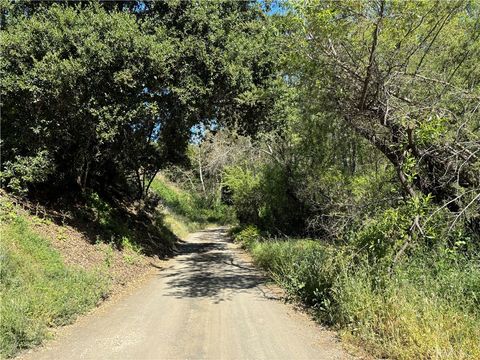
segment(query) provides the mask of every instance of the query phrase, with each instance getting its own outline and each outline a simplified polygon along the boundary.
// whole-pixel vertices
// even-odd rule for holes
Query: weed
[[[59,241],[63,242],[67,240],[67,232],[65,228],[63,227],[59,227],[57,238]]]
[[[143,250],[142,250],[141,246],[138,245],[132,242],[129,237],[125,236],[124,235],[121,239],[121,244],[123,251],[123,257],[126,262],[131,265],[136,263],[138,262]]]
[[[112,243],[108,243],[110,244],[103,244],[102,248],[102,252],[103,250],[105,256],[104,259],[104,264],[106,269],[109,269],[111,266],[114,260],[114,247]]]
[[[260,232],[255,226],[249,225],[244,229],[237,233],[235,239],[242,247],[242,248],[249,249],[260,239]]]

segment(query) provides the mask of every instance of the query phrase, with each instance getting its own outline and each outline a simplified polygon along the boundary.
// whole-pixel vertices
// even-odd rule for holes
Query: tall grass
[[[173,215],[172,222],[182,222],[188,224],[189,230],[193,231],[203,227],[208,223],[226,224],[233,221],[234,217],[232,211],[228,206],[221,204],[215,204],[213,205],[208,203],[198,195],[189,193],[171,184],[160,177],[156,177],[152,183],[151,187],[151,191],[160,197],[162,202]]]
[[[268,271],[290,296],[312,307],[318,320],[340,329],[344,338],[359,344],[375,356],[383,358],[410,359],[480,359],[480,258],[469,259],[447,251],[427,254],[418,253],[402,263],[392,271],[370,263],[352,248],[327,246],[317,241],[302,240],[275,241],[262,239],[250,228],[236,236],[251,252],[256,263]]]
[[[47,240],[34,232],[24,216],[16,214],[8,204],[3,202],[0,215],[1,221],[1,231],[0,254],[1,263],[0,274],[1,281],[0,288],[1,299],[0,306],[0,354],[5,357],[11,357],[20,350],[41,343],[43,339],[49,336],[49,327],[71,323],[77,315],[96,305],[107,292],[107,284],[99,274],[67,267],[63,262],[58,252],[53,249]]]

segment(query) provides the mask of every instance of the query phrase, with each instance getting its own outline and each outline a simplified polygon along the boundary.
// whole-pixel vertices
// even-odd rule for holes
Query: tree
[[[275,54],[272,43],[272,30],[259,7],[247,2],[193,3],[170,1],[111,7],[108,1],[100,4],[57,4],[49,2],[37,4],[15,4],[7,11],[2,32],[2,53],[1,68],[3,171],[6,165],[42,154],[55,170],[44,183],[51,187],[76,188],[84,192],[88,187],[106,191],[111,188],[132,189],[137,196],[145,196],[151,181],[159,169],[169,164],[185,162],[190,130],[195,124],[214,122],[221,124],[243,123],[245,131],[254,131],[265,117],[274,98],[268,90],[276,75],[272,65]],[[4,171],[3,180],[9,183],[13,171]]]
[[[416,196],[417,192],[433,195],[434,201],[447,206],[453,211],[460,211],[477,196],[480,185],[480,144],[478,114],[478,103],[480,99],[480,74],[476,63],[480,49],[480,24],[478,3],[466,1],[448,2],[433,1],[423,2],[405,1],[399,2],[379,0],[371,2],[345,1],[317,1],[306,4],[293,2],[291,29],[293,63],[290,76],[294,77],[315,95],[317,103],[330,111],[382,153],[395,168],[401,185],[408,196]]]

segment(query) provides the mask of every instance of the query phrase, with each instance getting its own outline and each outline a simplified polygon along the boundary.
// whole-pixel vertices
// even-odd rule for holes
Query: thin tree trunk
[[[203,192],[205,197],[206,197],[206,190],[203,177],[203,173],[202,166],[200,158],[198,161],[199,167],[199,174],[202,187]]]

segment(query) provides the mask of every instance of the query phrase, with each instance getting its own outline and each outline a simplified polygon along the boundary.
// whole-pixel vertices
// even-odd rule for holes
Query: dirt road
[[[280,300],[275,287],[266,284],[266,280],[245,258],[241,251],[228,241],[224,229],[212,229],[196,233],[180,246],[181,254],[167,263],[167,268],[160,271],[138,289],[102,310],[93,313],[67,329],[55,340],[35,351],[24,355],[23,359],[275,359],[349,359],[331,333],[322,330],[304,315],[297,312]]]

